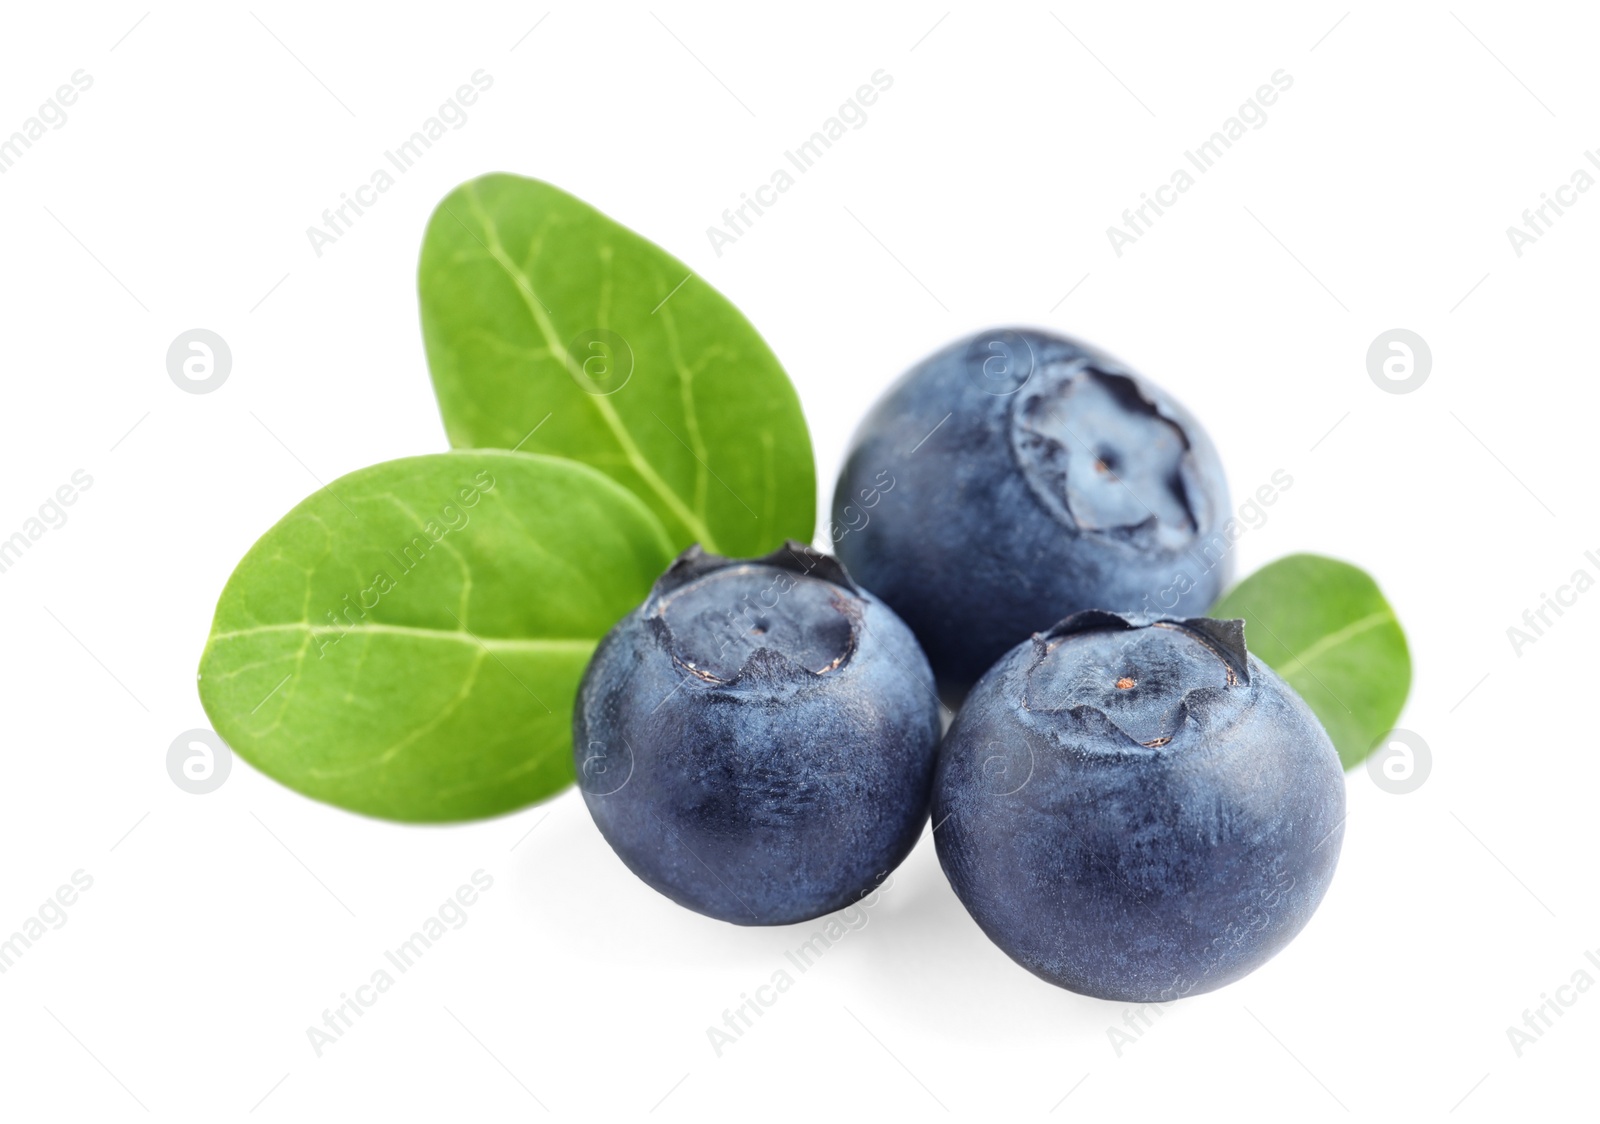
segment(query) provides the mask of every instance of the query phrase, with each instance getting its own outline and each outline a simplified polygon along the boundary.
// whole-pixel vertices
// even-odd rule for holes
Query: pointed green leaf
[[[242,559],[222,592],[200,667],[200,697],[216,731],[246,761],[298,792],[354,811],[405,821],[450,821],[504,813],[555,793],[572,780],[571,715],[576,686],[595,644],[614,622],[640,602],[673,554],[663,528],[637,498],[605,476],[575,462],[503,451],[441,453],[387,462],[349,474],[304,500],[263,536]]]
[[[496,173],[462,184],[439,205],[427,228],[419,269],[422,328],[431,372],[449,439],[456,448],[501,447],[571,457],[600,469],[636,493],[660,517],[676,547],[698,542],[710,550],[741,557],[766,553],[790,537],[809,542],[815,531],[815,477],[809,437],[796,393],[772,352],[743,315],[705,281],[660,248],[550,184]]]
[[[1346,770],[1363,761],[1394,726],[1410,690],[1411,664],[1406,639],[1395,614],[1372,578],[1356,566],[1320,555],[1295,554],[1273,562],[1240,582],[1208,614],[1215,619],[1244,618],[1248,649],[1279,673],[1308,703],[1330,735]]]

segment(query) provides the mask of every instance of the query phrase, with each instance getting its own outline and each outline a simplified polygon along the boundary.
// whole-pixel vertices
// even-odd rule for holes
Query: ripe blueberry
[[[1229,507],[1223,469],[1209,438],[1194,419],[1164,392],[1107,357],[1075,341],[1033,330],[993,330],[954,344],[912,368],[873,408],[855,435],[832,502],[834,549],[856,579],[887,603],[916,633],[943,688],[956,697],[1013,645],[1071,613],[1085,609],[1203,613],[1227,584],[1231,542],[1222,531]]]
[[[934,798],[935,841],[942,867],[962,902],[987,935],[1017,962],[1052,983],[1087,995],[1123,1001],[1164,1002],[1217,988],[1248,974],[1284,947],[1308,921],[1330,882],[1342,844],[1345,792],[1338,756],[1321,726],[1293,689],[1244,648],[1243,621],[1183,620],[1092,611],[1075,615],[1014,648],[976,684],[941,746]]]
[[[770,556],[741,562],[689,548],[657,582],[646,602],[612,629],[598,647],[580,685],[574,719],[574,750],[583,798],[606,840],[634,873],[672,900],[712,917],[740,924],[786,924],[810,919],[851,904],[897,866],[915,844],[927,816],[940,724],[931,671],[911,631],[880,601],[859,589],[834,558],[793,542]]]

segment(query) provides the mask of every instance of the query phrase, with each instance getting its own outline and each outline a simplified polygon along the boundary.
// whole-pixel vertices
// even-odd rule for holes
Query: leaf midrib
[[[620,446],[630,466],[708,551],[717,552],[718,548],[702,513],[696,513],[660,476],[645,457],[608,398],[604,395],[586,394]],[[484,245],[491,257],[508,276],[552,355],[557,358],[576,381],[578,374],[570,354],[557,336],[548,315],[534,293],[531,279],[507,254],[499,238],[496,224],[480,202],[475,184],[469,183],[463,187],[489,241]]]
[[[1382,624],[1395,619],[1392,610],[1384,609],[1375,611],[1320,638],[1300,652],[1290,651],[1288,656],[1302,665],[1309,665],[1337,647]]]
[[[495,651],[526,651],[587,656],[598,645],[598,638],[505,638],[481,636],[461,629],[438,629],[380,623],[366,623],[344,627],[312,624],[302,621],[255,626],[248,628],[212,633],[212,641],[237,639],[259,634],[283,632],[305,632],[313,637],[330,636],[342,637],[353,633],[386,634],[465,643]]]

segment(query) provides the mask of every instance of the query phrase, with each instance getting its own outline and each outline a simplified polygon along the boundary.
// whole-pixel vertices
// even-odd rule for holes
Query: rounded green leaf
[[[815,475],[809,436],[795,390],[770,349],[741,313],[701,278],[660,248],[549,183],[496,173],[463,184],[442,201],[428,224],[419,267],[421,318],[428,359],[449,440],[457,448],[507,447],[568,457],[589,463],[635,492],[658,515],[674,543],[741,557],[767,553],[791,538],[809,542],[815,531]]]
[[[1394,612],[1368,573],[1348,563],[1319,555],[1295,554],[1273,562],[1242,581],[1209,611],[1212,618],[1244,618],[1248,648],[1292,685],[1320,719],[1348,770],[1365,759],[1393,727],[1410,689],[1411,665],[1406,639]]]
[[[300,793],[355,811],[404,821],[452,821],[505,813],[554,793],[572,781],[571,715],[576,685],[600,636],[644,598],[673,553],[660,523],[632,494],[593,469],[569,461],[502,450],[429,455],[387,462],[346,475],[300,503],[249,550],[223,589],[200,667],[199,694],[215,729],[243,759]]]

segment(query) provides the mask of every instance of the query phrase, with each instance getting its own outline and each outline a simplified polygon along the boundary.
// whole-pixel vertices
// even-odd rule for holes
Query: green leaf
[[[511,451],[441,453],[387,462],[349,474],[305,499],[263,536],[239,563],[221,595],[200,667],[199,694],[215,729],[243,759],[300,793],[355,811],[404,821],[451,821],[505,813],[558,791],[572,780],[571,717],[576,685],[600,636],[644,597],[673,554],[660,522],[629,492],[598,472],[573,462]]]
[[[1372,578],[1357,566],[1319,555],[1295,554],[1273,562],[1242,581],[1210,610],[1209,616],[1221,619],[1244,618],[1248,649],[1279,673],[1306,701],[1326,729],[1347,770],[1364,760],[1394,726],[1410,689],[1411,665],[1406,639],[1394,613]]]
[[[428,223],[419,268],[421,319],[428,358],[448,437],[456,448],[502,447],[569,457],[592,465],[634,491],[658,515],[678,548],[698,542],[711,551],[736,556],[762,555],[791,538],[809,542],[815,531],[815,475],[809,436],[795,390],[765,342],[735,307],[673,256],[549,183],[496,173],[465,183],[444,199]]]

